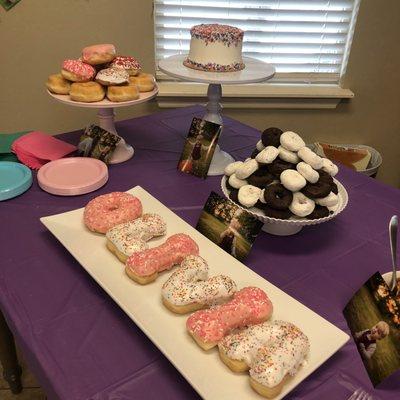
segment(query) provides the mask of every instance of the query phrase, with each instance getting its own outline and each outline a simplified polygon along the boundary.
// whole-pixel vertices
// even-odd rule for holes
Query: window
[[[155,44],[156,60],[178,53],[188,53],[190,41],[189,31],[192,26],[201,23],[219,23],[237,26],[245,31],[243,47],[244,55],[257,58],[273,64],[276,68],[275,82],[314,83],[339,84],[340,78],[345,72],[360,0],[206,0],[155,0]]]

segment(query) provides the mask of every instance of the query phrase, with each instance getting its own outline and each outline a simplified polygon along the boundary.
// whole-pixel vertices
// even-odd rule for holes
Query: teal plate
[[[17,196],[23,193],[31,187],[32,183],[32,173],[30,169],[24,165],[19,163],[6,161],[2,161],[0,164],[0,201],[6,200]]]

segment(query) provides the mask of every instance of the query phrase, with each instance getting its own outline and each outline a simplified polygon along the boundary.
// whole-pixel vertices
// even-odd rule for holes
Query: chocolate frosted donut
[[[331,191],[331,184],[320,180],[316,183],[314,184],[308,183],[301,191],[304,195],[312,199],[322,198],[328,196]]]
[[[283,210],[277,210],[273,208],[266,205],[263,205],[262,211],[264,212],[266,216],[273,218],[280,219],[287,219],[291,217],[292,215],[291,211],[289,209]]]
[[[324,206],[316,205],[313,212],[307,216],[307,219],[316,219],[323,218],[328,216],[332,213],[328,208]]]
[[[267,204],[273,208],[277,210],[284,210],[288,209],[288,208],[291,203],[293,199],[293,195],[291,191],[287,190],[282,184],[276,183],[266,187],[264,193],[264,198]]]
[[[274,127],[270,127],[263,131],[261,138],[262,142],[262,143],[265,147],[270,146],[279,147],[280,145],[280,136],[281,136],[283,132],[281,129]]]
[[[260,168],[257,170],[251,175],[247,178],[248,183],[252,185],[260,188],[264,188],[267,185],[273,182],[274,178],[274,176],[265,168]]]
[[[336,184],[336,183],[333,182],[331,185],[331,192],[332,192],[337,195],[338,193],[338,188]]]
[[[235,203],[239,203],[238,196],[239,190],[234,188],[230,191],[229,196],[230,200],[234,201]]]
[[[326,172],[320,169],[320,170],[316,171],[319,173],[319,181],[325,182],[331,184],[335,183],[334,182],[334,181],[331,175],[330,175]]]
[[[281,174],[284,170],[291,169],[295,169],[295,165],[293,164],[277,158],[270,164],[269,165],[269,171],[279,179]]]

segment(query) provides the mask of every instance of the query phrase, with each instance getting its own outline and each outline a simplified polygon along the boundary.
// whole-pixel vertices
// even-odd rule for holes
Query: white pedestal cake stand
[[[54,94],[48,91],[48,93],[51,97],[60,102],[67,105],[86,108],[99,109],[97,114],[99,121],[99,126],[108,131],[117,134],[115,123],[115,115],[114,108],[116,108],[137,105],[148,101],[154,98],[158,92],[158,87],[156,86],[152,91],[140,93],[139,99],[122,102],[112,102],[107,99],[101,100],[103,101],[89,103],[74,101],[70,99],[69,95],[60,95]],[[112,156],[110,163],[115,164],[129,160],[133,156],[134,152],[133,147],[126,143],[124,139],[121,138]]]
[[[159,67],[161,71],[173,77],[181,80],[209,84],[207,93],[208,97],[207,111],[204,117],[205,120],[222,125],[222,106],[220,102],[222,95],[222,85],[255,83],[267,80],[273,76],[275,72],[275,68],[270,64],[248,57],[242,57],[246,67],[243,70],[234,72],[211,72],[201,71],[189,68],[183,65],[183,61],[186,59],[187,55],[173,55],[159,62]],[[217,145],[209,170],[208,175],[222,175],[226,166],[234,160],[232,156],[225,152]]]

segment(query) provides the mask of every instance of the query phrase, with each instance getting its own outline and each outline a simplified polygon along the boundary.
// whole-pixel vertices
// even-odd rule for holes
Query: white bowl
[[[263,230],[268,233],[281,236],[289,236],[298,233],[304,226],[320,224],[328,221],[334,218],[344,210],[348,203],[348,193],[342,184],[334,178],[334,182],[337,184],[339,201],[335,211],[327,217],[316,219],[310,219],[295,217],[285,220],[265,216],[262,211],[255,207],[247,209],[236,203],[238,206],[247,211],[264,223]],[[226,186],[226,176],[223,176],[221,183],[221,188],[225,196],[229,199],[229,191]]]

